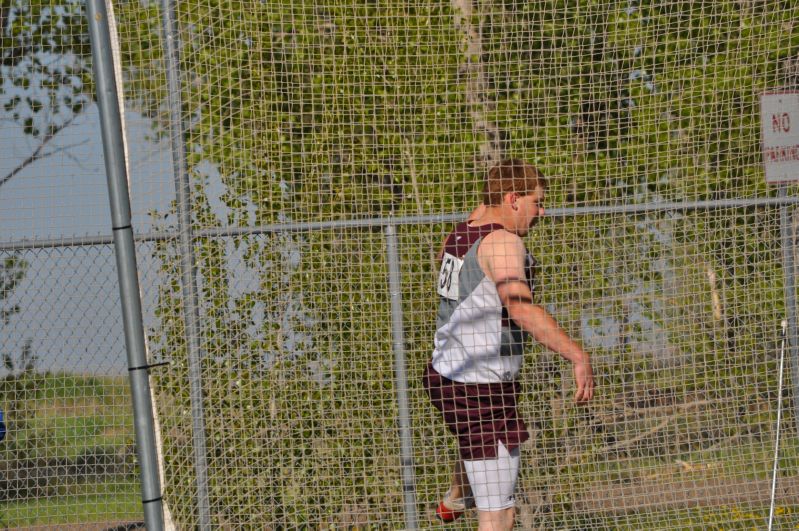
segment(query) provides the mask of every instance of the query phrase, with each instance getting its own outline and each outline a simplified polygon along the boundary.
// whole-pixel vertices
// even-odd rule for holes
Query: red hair
[[[547,183],[542,173],[535,167],[519,159],[507,159],[492,167],[488,172],[483,191],[483,202],[487,205],[496,206],[502,204],[502,199],[506,193],[513,192],[523,196],[534,192],[537,187],[546,189]]]

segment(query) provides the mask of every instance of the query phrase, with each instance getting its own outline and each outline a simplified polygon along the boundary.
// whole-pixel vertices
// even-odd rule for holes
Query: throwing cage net
[[[138,256],[148,342],[165,505],[178,529],[399,528],[436,526],[434,510],[446,491],[457,454],[456,443],[422,389],[421,374],[431,356],[436,323],[438,252],[447,233],[479,203],[486,170],[504,158],[524,159],[547,175],[546,216],[524,241],[539,263],[535,298],[592,356],[598,392],[588,407],[574,406],[571,366],[531,341],[522,366],[519,410],[528,427],[516,497],[517,526],[526,529],[740,529],[770,525],[787,530],[799,525],[799,441],[795,419],[797,360],[792,346],[783,347],[780,322],[793,317],[785,295],[792,278],[794,218],[793,186],[769,186],[764,182],[758,98],[764,92],[792,91],[799,82],[799,6],[787,1],[545,1],[357,2],[348,0],[236,1],[184,0],[170,6],[144,0],[114,4],[128,129],[145,127],[161,161],[162,183],[188,178],[192,200],[186,205],[156,185],[137,195]],[[130,184],[156,181],[150,167],[130,164]],[[772,493],[780,395],[782,402],[776,490]],[[180,233],[191,234],[190,255],[178,245]],[[454,528],[476,528],[473,510]],[[191,226],[179,226],[180,209],[190,209]],[[187,282],[196,284],[196,297],[186,297]],[[780,387],[781,354],[787,359]]]

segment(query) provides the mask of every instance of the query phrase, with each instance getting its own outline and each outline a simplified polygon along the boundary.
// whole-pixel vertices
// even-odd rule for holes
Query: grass
[[[767,528],[769,506],[755,508],[740,506],[726,506],[710,508],[688,508],[679,510],[622,514],[624,515],[598,514],[577,514],[565,511],[554,514],[543,514],[527,520],[521,515],[517,518],[517,529],[553,529],[560,531],[690,531],[696,530],[715,531],[757,531]],[[774,530],[799,530],[799,506],[776,506],[774,521]],[[475,529],[478,516],[473,509],[463,518],[447,527],[449,531],[465,531]],[[420,524],[422,528],[432,528],[441,525],[433,518],[432,508],[426,513],[421,513]]]
[[[648,530],[676,530],[753,531],[766,529],[769,515],[769,507],[751,508],[740,506],[684,509],[677,511],[641,514],[628,514],[616,516],[601,515],[590,517],[584,516],[553,523],[554,529],[631,531]],[[799,529],[799,506],[788,507],[783,506],[775,508],[774,530]]]
[[[5,412],[11,430],[4,446],[24,450],[30,458],[75,457],[88,449],[100,447],[119,448],[133,443],[133,416],[128,385],[124,378],[110,377],[79,376],[63,374],[48,375],[33,375],[23,384],[30,388],[23,393],[12,388],[14,382],[4,381],[0,384],[0,399],[4,405],[10,403],[16,394],[17,409]]]
[[[0,379],[0,403],[5,408],[9,431],[7,437],[0,445],[0,472],[7,471],[12,476],[35,465],[33,459],[41,459],[56,475],[48,478],[44,487],[17,482],[8,499],[0,501],[0,527],[142,520],[142,513],[138,478],[135,474],[133,458],[134,439],[133,416],[128,382],[124,377],[103,377],[68,374],[31,373]],[[95,458],[120,464],[111,472],[99,466],[79,477],[60,468],[60,464],[74,462],[89,462]]]
[[[12,526],[51,525],[98,522],[139,521],[143,520],[139,489],[137,484],[119,484],[107,483],[89,485],[96,492],[42,498],[21,502],[13,502],[0,505],[0,527]]]

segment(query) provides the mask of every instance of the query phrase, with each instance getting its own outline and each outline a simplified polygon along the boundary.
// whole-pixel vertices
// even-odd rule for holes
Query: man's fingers
[[[590,365],[586,363],[587,364],[574,364],[574,373],[575,381],[577,385],[577,389],[575,393],[575,402],[579,403],[588,401],[593,398],[594,384],[592,371]]]
[[[593,398],[593,394],[594,386],[593,381],[583,382],[578,382],[578,386],[575,395],[575,402],[587,402]]]
[[[585,396],[586,389],[584,384],[582,383],[578,383],[578,387],[576,392],[575,395],[575,401],[579,403],[585,400],[584,396]]]

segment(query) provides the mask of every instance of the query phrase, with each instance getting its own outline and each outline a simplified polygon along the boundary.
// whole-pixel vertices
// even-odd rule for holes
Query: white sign
[[[767,183],[780,183],[790,181],[799,181],[799,92],[787,92],[761,95],[761,133],[763,149],[763,158],[765,170],[765,179]]]

